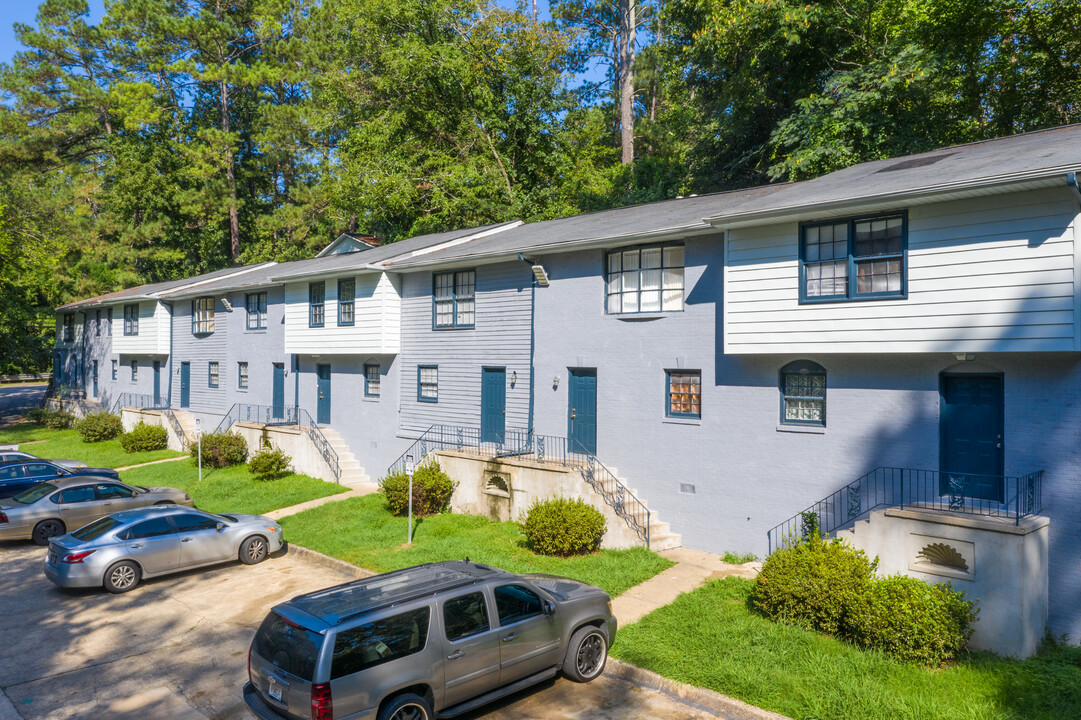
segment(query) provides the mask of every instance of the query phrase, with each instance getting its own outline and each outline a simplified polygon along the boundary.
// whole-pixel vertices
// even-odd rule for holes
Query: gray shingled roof
[[[708,231],[712,226],[757,215],[767,216],[816,205],[830,206],[922,191],[944,190],[967,183],[990,183],[1015,179],[1020,175],[1061,172],[1066,168],[1081,169],[1081,123],[1063,127],[931,151],[921,154],[859,164],[815,179],[684,198],[620,208],[528,224],[434,254],[389,262],[391,268],[403,269],[443,262],[468,261],[488,256],[501,258],[513,254],[631,238],[643,238],[669,231],[691,233]]]
[[[76,310],[89,307],[111,304],[125,300],[144,299],[176,288],[242,271],[245,267],[231,267],[196,276],[150,284],[146,284],[77,301],[58,307],[57,310]]]

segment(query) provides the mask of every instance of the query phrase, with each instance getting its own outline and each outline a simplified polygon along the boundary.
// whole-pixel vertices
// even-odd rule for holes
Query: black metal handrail
[[[146,409],[153,409],[160,410],[168,407],[167,398],[151,394],[143,394],[126,392],[119,394],[110,411],[114,413],[121,408]]]
[[[541,435],[520,429],[507,429],[504,433],[486,437],[479,428],[439,425],[431,425],[388,469],[388,474],[405,472],[407,457],[412,456],[416,465],[421,464],[430,453],[442,450],[464,452],[494,458],[516,457],[532,462],[560,466],[574,469],[636,533],[650,547],[650,511],[596,456],[575,445],[572,440],[558,436]]]
[[[1012,519],[1016,525],[1024,518],[1042,511],[1042,470],[1019,476],[998,476],[886,467],[879,467],[768,531],[769,552],[800,542],[817,527],[819,534],[828,535],[877,509],[892,507],[941,510],[953,513]]]
[[[331,470],[335,478],[335,482],[340,482],[341,472],[339,456],[310,414],[305,410],[301,408],[297,414],[298,425],[309,437],[320,453]]]
[[[234,403],[215,429],[216,433],[227,432],[235,422],[247,422],[256,423],[268,426],[283,425],[297,425],[300,409],[296,406],[281,406],[240,403]]]
[[[185,431],[172,409],[168,408],[162,408],[161,414],[169,424],[173,431],[177,436],[183,448],[187,448],[189,442]]]

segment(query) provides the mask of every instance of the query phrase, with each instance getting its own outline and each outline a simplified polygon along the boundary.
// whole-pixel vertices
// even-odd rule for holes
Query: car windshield
[[[14,496],[12,500],[21,504],[30,504],[35,502],[57,489],[55,485],[43,483],[26,490]]]
[[[88,541],[96,539],[113,529],[121,525],[123,523],[110,516],[106,516],[72,533],[72,536],[81,541]]]

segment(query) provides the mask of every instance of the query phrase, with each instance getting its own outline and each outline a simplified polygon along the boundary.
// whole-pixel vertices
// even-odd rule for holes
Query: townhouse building
[[[382,248],[346,235],[312,260],[250,268],[73,304],[58,310],[58,377],[88,389],[94,363],[134,360],[169,364],[168,407],[242,422],[237,405],[259,405],[270,424],[302,409],[360,469],[356,476],[375,479],[407,454],[418,460],[436,451],[461,470],[470,454],[480,459],[480,494],[513,496],[528,465],[541,493],[552,458],[593,486],[613,517],[653,544],[765,554],[818,526],[881,555],[890,570],[963,585],[985,600],[989,625],[1011,605],[1024,617],[1004,620],[1026,630],[1008,641],[988,635],[985,646],[1030,655],[1044,629],[1081,638],[1079,415],[1081,388],[1081,200],[1074,172],[1081,167],[1081,125],[858,165],[811,181],[679,199],[536,223],[515,223],[423,236]],[[172,338],[153,353],[89,332],[87,314],[114,309],[113,330],[137,298],[143,323],[164,307]],[[128,385],[98,384],[96,398]]]

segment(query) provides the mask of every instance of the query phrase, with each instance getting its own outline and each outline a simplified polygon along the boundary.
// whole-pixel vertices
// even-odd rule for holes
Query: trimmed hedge
[[[965,600],[964,593],[953,589],[950,583],[931,585],[916,578],[898,576],[876,577],[877,559],[871,562],[863,552],[839,540],[826,540],[813,532],[806,541],[778,551],[768,558],[755,582],[751,600],[756,609],[771,620],[837,636],[862,647],[881,651],[903,661],[935,667],[954,658],[964,650],[972,634],[978,612],[973,601]]]
[[[204,466],[215,468],[222,468],[244,463],[248,455],[248,449],[246,441],[241,435],[234,433],[216,433],[205,433],[201,435],[201,448],[202,462]],[[199,443],[197,439],[190,442],[188,448],[191,455],[192,463],[197,465],[199,461]]]
[[[84,442],[91,443],[114,439],[123,432],[123,424],[120,417],[114,414],[106,412],[101,412],[88,415],[78,422],[76,428],[83,438]]]
[[[554,497],[543,501],[535,500],[528,510],[522,527],[532,549],[539,554],[563,557],[590,553],[596,550],[606,529],[606,520],[601,512],[581,499],[569,499],[562,497]]]
[[[153,425],[140,421],[133,428],[130,432],[125,433],[120,436],[120,443],[125,453],[132,453],[167,449],[168,435],[165,427],[158,425]]]
[[[457,485],[441,468],[438,462],[433,460],[416,468],[413,477],[413,514],[418,517],[439,514],[448,510],[453,493]],[[409,508],[409,477],[404,471],[386,476],[379,480],[379,486],[391,512],[399,516],[407,516]]]
[[[291,457],[285,454],[283,450],[266,445],[261,451],[252,457],[248,463],[248,468],[257,479],[264,481],[278,480],[291,472]]]

